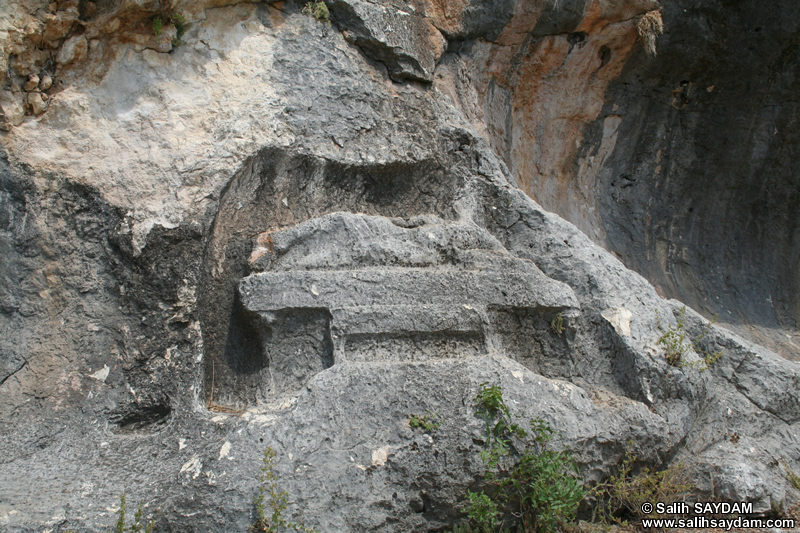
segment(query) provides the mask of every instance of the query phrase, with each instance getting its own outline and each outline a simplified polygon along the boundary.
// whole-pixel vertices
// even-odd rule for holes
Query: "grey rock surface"
[[[554,445],[571,450],[587,483],[614,473],[629,447],[643,467],[687,463],[702,494],[753,502],[760,512],[798,499],[784,468],[800,471],[798,365],[686,312],[686,332],[697,341],[687,360],[721,349],[725,354],[708,371],[669,365],[658,342],[663,327],[674,327],[682,304],[662,299],[652,285],[563,219],[544,210],[515,186],[508,168],[441,85],[397,81],[337,31],[301,14],[299,5],[242,4],[195,8],[182,44],[167,55],[130,43],[89,41],[85,67],[38,118],[29,116],[3,134],[0,164],[0,529],[11,531],[108,531],[123,493],[164,531],[245,531],[251,523],[263,451],[274,449],[280,488],[289,492],[288,515],[324,532],[443,530],[463,520],[464,494],[479,485],[484,424],[475,414],[474,398],[482,382],[499,384],[517,417],[545,419],[558,433]],[[456,38],[496,33],[511,4],[501,3],[488,26],[457,23]],[[427,433],[409,426],[411,415],[434,414],[442,425]],[[577,3],[572,1],[557,30],[568,29]],[[151,13],[126,6],[149,25]],[[435,6],[413,11],[432,18]],[[563,331],[552,326],[560,315]]]
[[[631,57],[620,76],[609,84],[600,114],[586,128],[572,178],[565,180],[595,192],[567,205],[564,194],[547,194],[547,188],[562,188],[544,180],[538,190],[529,192],[547,208],[563,215],[619,255],[626,265],[648,278],[662,294],[680,300],[747,338],[796,361],[800,354],[800,295],[798,229],[800,180],[793,163],[798,157],[796,81],[800,72],[796,59],[800,9],[795,1],[773,1],[768,10],[749,2],[729,6],[686,1],[663,3],[665,34],[659,38],[656,59],[639,50]],[[578,214],[596,213],[595,223],[583,223]]]
[[[344,30],[345,38],[361,48],[369,57],[385,64],[392,78],[398,80],[406,79],[427,82],[432,81],[436,62],[443,52],[446,45],[445,39],[423,14],[417,13],[410,3],[396,1],[332,0],[330,8],[334,22]]]

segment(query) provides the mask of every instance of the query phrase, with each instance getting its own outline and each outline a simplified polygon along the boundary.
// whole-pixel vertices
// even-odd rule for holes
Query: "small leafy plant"
[[[318,21],[326,23],[330,22],[330,12],[324,0],[313,0],[306,3],[302,10],[303,14],[311,16]]]
[[[126,499],[126,494],[122,493],[120,497],[120,506],[117,515],[117,521],[115,525],[114,533],[152,533],[155,527],[155,522],[151,521],[147,522],[143,522],[143,507],[140,503],[135,512],[132,525],[126,525],[126,514],[127,510]]]
[[[694,339],[691,339],[685,327],[685,320],[686,308],[682,307],[678,314],[676,325],[664,328],[658,316],[657,325],[662,334],[656,343],[664,349],[666,361],[672,366],[696,368],[702,372],[708,370],[712,364],[721,358],[723,354],[722,350],[712,353],[702,349],[697,345],[710,329],[713,322],[706,324],[702,333]],[[692,349],[700,356],[700,360],[692,362],[686,361],[686,357]]]
[[[255,521],[250,528],[250,531],[268,533],[276,533],[286,530],[300,531],[302,533],[317,533],[312,529],[307,527],[301,522],[289,522],[282,516],[288,505],[288,492],[279,490],[275,470],[276,454],[270,446],[264,452],[259,480],[260,483],[256,495],[253,500],[255,511]]]
[[[441,425],[440,416],[440,412],[438,411],[434,413],[428,411],[423,415],[411,415],[409,419],[409,426],[414,429],[422,429],[427,432],[431,432],[437,430]]]
[[[153,20],[153,31],[154,35],[158,37],[161,36],[163,29],[163,21],[161,17],[160,16],[156,16]]]
[[[680,366],[684,359],[691,349],[691,344],[688,338],[688,334],[685,329],[685,308],[682,308],[677,318],[677,322],[675,326],[663,327],[659,315],[657,323],[659,329],[662,333],[661,337],[658,339],[657,344],[663,348],[665,353],[665,357],[668,363],[673,366]]]
[[[160,37],[162,35],[165,21],[172,24],[176,31],[176,35],[171,41],[173,48],[179,46],[182,42],[181,40],[186,30],[186,21],[184,16],[179,13],[170,13],[172,14],[160,15],[154,17],[152,26],[153,32],[156,37]]]
[[[551,330],[558,336],[562,335],[565,330],[564,324],[563,313],[558,313],[551,322]]]
[[[477,492],[467,491],[468,503],[467,514],[471,521],[482,526],[483,530],[494,531],[495,527],[501,520],[501,513],[498,504],[489,496],[483,492]]]
[[[172,43],[173,48],[179,46],[182,42],[182,38],[185,33],[186,29],[186,24],[185,17],[179,13],[175,13],[170,17],[172,22],[175,27],[176,31],[176,36],[173,38]]]
[[[577,466],[567,451],[557,451],[547,448],[554,432],[546,421],[537,418],[529,421],[529,431],[514,421],[499,386],[482,383],[475,400],[476,412],[486,423],[487,442],[481,456],[488,469],[484,474],[485,490],[468,493],[467,515],[480,531],[495,531],[506,526],[506,522],[516,523],[520,532],[554,532],[559,523],[573,520],[579,503],[585,497],[586,492],[577,476]]]

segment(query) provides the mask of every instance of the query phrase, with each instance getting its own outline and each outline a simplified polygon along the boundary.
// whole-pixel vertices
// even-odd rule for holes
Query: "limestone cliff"
[[[322,531],[432,531],[458,524],[464,495],[480,475],[482,426],[472,402],[481,382],[499,383],[521,417],[542,417],[559,432],[557,444],[572,450],[586,482],[600,481],[616,470],[630,442],[642,465],[661,467],[687,460],[700,492],[753,503],[762,511],[797,500],[785,468],[800,471],[797,326],[797,179],[788,162],[800,146],[793,132],[797,9],[788,3],[769,15],[754,2],[696,8],[647,0],[327,1],[331,21],[317,20],[291,2],[10,1],[0,16],[2,56],[0,207],[0,527],[10,531],[107,530],[122,491],[165,531],[244,531],[251,522],[261,453],[274,448],[281,485],[292,495],[287,513]],[[658,339],[680,314],[683,304],[679,299],[750,336],[748,341],[687,310],[688,362],[721,349],[724,356],[707,371],[668,363]],[[732,81],[739,64],[722,53],[747,24],[750,50],[740,63],[760,75],[743,88]],[[411,414],[440,412],[443,424],[431,435],[408,425]],[[665,35],[642,32],[643,18],[665,20]],[[761,96],[736,114],[747,87]],[[691,39],[706,39],[702,55]],[[656,38],[656,57],[645,49]]]

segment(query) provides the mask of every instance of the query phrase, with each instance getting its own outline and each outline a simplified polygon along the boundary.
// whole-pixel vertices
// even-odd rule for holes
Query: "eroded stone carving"
[[[296,384],[328,366],[343,361],[386,362],[415,361],[437,358],[459,358],[506,352],[510,337],[526,328],[518,319],[510,326],[507,316],[552,314],[578,304],[571,288],[546,276],[530,261],[512,256],[495,237],[472,222],[446,221],[432,214],[403,219],[339,212],[309,220],[288,229],[260,234],[249,262],[255,272],[242,280],[238,289],[241,304],[262,327],[262,347],[271,378],[285,385]],[[306,321],[301,329],[275,326],[300,313],[329,318],[314,322],[316,329],[306,329],[312,322]],[[323,342],[305,342],[299,339],[332,339],[332,357],[327,351],[331,346]],[[295,379],[284,379],[286,373]]]

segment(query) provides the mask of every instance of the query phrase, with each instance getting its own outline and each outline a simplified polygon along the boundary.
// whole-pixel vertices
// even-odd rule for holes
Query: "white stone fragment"
[[[626,336],[631,336],[631,327],[630,327],[632,315],[631,311],[624,308],[609,308],[604,310],[601,314],[614,328],[619,335]]]
[[[195,455],[180,468],[180,473],[190,473],[195,480],[200,473],[202,469],[202,463],[198,456]]]
[[[110,370],[109,366],[104,364],[103,368],[92,374],[89,376],[101,382],[105,382],[109,374]]]
[[[383,466],[388,459],[389,450],[390,450],[389,446],[384,446],[372,451],[371,454],[372,466]]]
[[[229,453],[231,449],[231,444],[229,441],[225,441],[225,442],[220,449],[218,461],[228,456]]]
[[[66,40],[62,46],[56,58],[56,62],[60,65],[64,65],[83,60],[86,58],[88,51],[88,44],[86,38],[82,35],[74,36]]]

